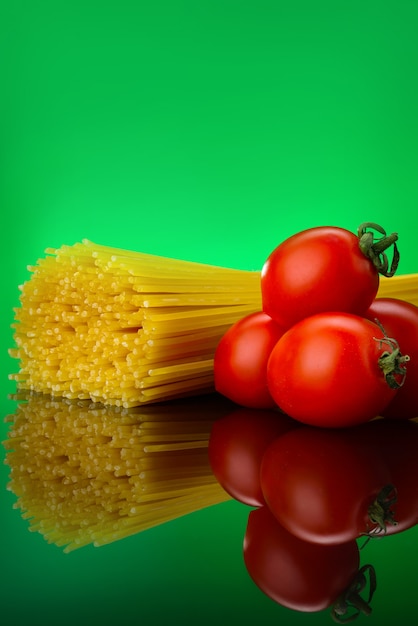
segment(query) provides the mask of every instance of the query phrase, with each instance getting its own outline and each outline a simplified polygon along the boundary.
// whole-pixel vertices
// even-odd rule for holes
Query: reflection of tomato
[[[214,359],[214,378],[216,390],[237,404],[251,408],[273,408],[275,404],[267,388],[266,375],[267,362],[272,349],[284,331],[263,312],[257,312],[243,318],[230,327],[221,339],[215,352]]]
[[[366,319],[346,313],[322,313],[304,319],[285,332],[272,351],[267,367],[267,380],[270,393],[284,412],[306,424],[329,427],[344,427],[367,421],[378,415],[398,391],[391,387],[381,365],[381,359],[393,352],[378,325]]]
[[[418,423],[410,421],[381,419],[370,422],[360,428],[360,438],[371,446],[373,454],[377,451],[389,469],[391,483],[393,487],[396,500],[392,506],[395,524],[388,523],[384,531],[377,534],[396,534],[417,525],[418,523]]]
[[[244,542],[244,561],[249,574],[257,586],[274,601],[290,609],[308,612],[319,611],[330,607],[350,584],[357,574],[359,565],[359,550],[355,541],[333,546],[325,546],[302,541],[284,529],[265,506],[252,511],[249,515]]]
[[[335,544],[352,540],[379,527],[379,523],[369,517],[369,508],[391,481],[391,473],[379,453],[370,446],[360,445],[351,429],[321,429],[310,427],[302,427],[285,434],[271,443],[264,455],[261,467],[260,480],[266,503],[281,524],[290,532],[304,540],[325,544]]]
[[[407,365],[407,374],[403,385],[389,404],[382,412],[385,417],[401,419],[407,419],[418,417],[418,307],[410,303],[399,299],[389,298],[377,298],[366,313],[367,318],[373,320],[378,319],[388,336],[396,338],[402,353],[407,355],[411,358]]]
[[[277,437],[297,426],[297,423],[277,411],[256,409],[240,408],[213,423],[208,449],[209,459],[213,473],[222,487],[235,499],[250,506],[260,506],[264,504],[264,498],[262,494],[259,475],[262,458],[267,446]]]
[[[270,255],[263,266],[261,274],[261,283],[263,310],[281,325],[289,327],[301,319],[320,312],[331,311],[343,311],[363,315],[377,293],[379,282],[379,275],[371,260],[361,251],[358,237],[350,231],[336,227],[316,227],[299,232],[282,242]]]

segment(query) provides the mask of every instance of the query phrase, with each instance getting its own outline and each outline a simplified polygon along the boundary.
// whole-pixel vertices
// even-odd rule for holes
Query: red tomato
[[[383,363],[388,364],[389,353],[396,353],[392,345],[386,341],[382,330],[374,323],[361,317],[346,313],[323,313],[304,319],[285,332],[272,351],[267,367],[267,380],[270,393],[282,410],[293,418],[310,425],[329,427],[346,427],[367,421],[380,414],[398,390],[389,386],[397,382],[398,374],[383,373]],[[400,365],[397,357],[394,367]]]
[[[397,258],[396,233],[386,238],[384,230],[376,225],[367,224],[359,227],[359,237],[344,228],[326,226],[313,228],[302,231],[283,241],[270,255],[263,266],[261,274],[261,283],[263,310],[282,326],[289,327],[301,319],[320,312],[331,311],[340,311],[363,315],[377,294],[379,283],[379,271],[389,276],[394,271],[393,266],[388,274],[387,267],[387,259],[384,250],[381,254],[379,249],[394,242],[395,247],[394,258]],[[373,234],[367,230],[368,226],[378,230],[384,236],[373,245]],[[360,241],[363,249],[369,249],[366,253],[360,248]],[[381,248],[375,247],[378,242]]]
[[[360,445],[349,429],[342,430],[302,427],[285,434],[272,442],[265,452],[261,466],[260,481],[266,503],[279,522],[291,533],[303,540],[323,544],[335,544],[347,542],[380,529],[378,522],[370,518],[369,509],[391,483],[392,475],[378,451],[365,444]],[[385,523],[392,517],[392,510],[388,506]]]
[[[399,299],[389,298],[378,298],[372,303],[365,316],[373,321],[377,318],[389,337],[395,337],[402,352],[410,356],[410,361],[407,365],[407,374],[403,385],[389,404],[383,411],[382,416],[400,419],[407,419],[418,417],[418,396],[417,392],[418,384],[418,307],[408,302]]]
[[[331,607],[350,585],[358,573],[359,561],[359,550],[355,541],[333,546],[323,546],[302,541],[284,529],[265,506],[252,511],[249,515],[243,549],[245,565],[250,576],[257,586],[268,596],[278,604],[297,611],[312,612],[320,611]]]
[[[378,453],[389,470],[390,474],[390,482],[393,487],[388,496],[396,498],[391,507],[393,511],[393,523],[388,523],[385,528],[378,532],[376,536],[395,534],[406,530],[418,524],[418,423],[412,421],[381,419],[370,422],[360,427],[357,439],[368,443],[373,449],[373,454]]]
[[[208,451],[210,464],[214,475],[226,492],[237,500],[245,504],[258,507],[265,503],[260,484],[260,468],[263,455],[269,444],[276,438],[293,428],[299,424],[277,411],[242,408],[238,409],[214,422],[210,435]]]
[[[245,317],[232,325],[220,340],[214,355],[214,377],[215,387],[217,391],[239,405],[251,408],[273,408],[275,404],[267,387],[266,375],[267,361],[274,346],[283,333],[283,329],[274,322],[264,312],[256,312]]]

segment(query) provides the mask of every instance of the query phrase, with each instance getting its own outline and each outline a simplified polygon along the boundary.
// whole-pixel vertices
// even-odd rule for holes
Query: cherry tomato
[[[372,320],[377,319],[389,337],[395,337],[402,352],[410,356],[410,361],[407,365],[407,374],[403,385],[390,403],[383,411],[382,416],[400,419],[407,419],[418,417],[418,396],[417,392],[418,384],[418,307],[413,304],[400,299],[388,298],[376,298],[366,313],[366,317]]]
[[[359,563],[359,550],[356,542],[352,541],[334,546],[324,546],[303,541],[294,536],[281,526],[265,506],[250,512],[245,535],[243,551],[245,565],[250,576],[255,583],[266,595],[279,604],[294,610],[306,612],[314,612],[326,609],[333,605],[349,586],[358,573]]]
[[[277,437],[295,427],[299,424],[277,411],[256,409],[240,408],[214,422],[209,441],[208,451],[210,464],[214,475],[226,492],[237,500],[245,504],[258,507],[265,503],[260,484],[260,468],[263,455],[269,444]]]
[[[301,427],[283,435],[271,443],[263,457],[260,473],[260,481],[266,503],[279,522],[291,533],[303,540],[323,544],[336,544],[346,542],[377,531],[384,525],[369,514],[377,499],[387,498],[386,489],[391,483],[392,475],[378,451],[365,444],[359,445],[358,438],[353,435],[352,429],[321,429],[310,427]],[[385,522],[392,512],[389,506],[385,516]]]
[[[283,333],[283,329],[274,322],[264,312],[256,312],[243,318],[230,327],[221,339],[215,352],[214,359],[214,377],[215,387],[217,391],[239,405],[251,408],[273,408],[275,404],[267,387],[266,375],[267,361],[274,346]]]
[[[373,455],[377,451],[390,472],[390,483],[392,487],[388,492],[388,499],[394,499],[391,508],[393,515],[393,520],[388,522],[380,531],[376,532],[376,536],[390,535],[402,532],[418,524],[418,423],[412,421],[402,420],[379,419],[368,423],[357,429],[360,435],[356,438],[370,445],[373,449]]]
[[[379,272],[389,276],[396,270],[398,255],[396,244],[397,234],[386,237],[385,231],[375,224],[365,224],[360,227],[358,236],[343,228],[327,226],[311,228],[300,232],[283,241],[270,255],[263,266],[261,274],[261,283],[263,310],[282,326],[289,327],[301,319],[320,312],[331,311],[340,311],[363,315],[377,294],[379,283]],[[384,248],[394,244],[394,259],[390,271]],[[382,236],[377,242],[373,242],[373,235],[369,227],[377,230]]]
[[[369,320],[347,313],[322,313],[302,320],[283,334],[272,351],[267,366],[267,382],[272,397],[285,413],[306,424],[328,427],[346,427],[367,421],[380,414],[396,393],[399,382],[397,371],[405,372],[404,366],[392,343],[386,339],[380,327]]]

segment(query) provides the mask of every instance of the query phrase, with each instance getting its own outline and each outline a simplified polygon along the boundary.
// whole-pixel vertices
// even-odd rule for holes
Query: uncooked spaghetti
[[[213,356],[217,343],[228,327],[237,320],[261,307],[259,273],[219,267],[111,248],[84,241],[75,245],[46,250],[48,255],[31,268],[31,278],[21,287],[20,306],[15,313],[14,336],[16,347],[9,352],[20,361],[20,371],[10,377],[18,382],[18,389],[36,391],[70,399],[87,399],[125,408],[213,391]]]
[[[15,506],[29,522],[31,530],[41,533],[48,542],[64,548],[66,552],[91,544],[99,546],[121,539],[192,512],[231,499],[213,477],[208,459],[207,448],[212,422],[231,410],[231,403],[214,394],[199,400],[190,398],[169,403],[130,409],[93,405],[87,401],[56,400],[41,394],[30,394],[25,402],[19,403],[16,413],[6,418],[10,425],[8,438],[3,444],[6,449],[6,461],[10,469],[10,482],[8,488],[17,498]]]
[[[417,306],[418,306],[418,273],[414,273],[412,274],[396,275],[390,278],[380,277],[380,281],[378,297],[391,297],[405,300]]]

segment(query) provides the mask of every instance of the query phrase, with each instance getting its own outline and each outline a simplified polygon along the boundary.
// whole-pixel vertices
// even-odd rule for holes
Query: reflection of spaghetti
[[[16,506],[30,522],[31,530],[40,532],[48,542],[63,546],[67,552],[88,544],[103,545],[200,509],[230,499],[216,481],[211,471],[207,455],[207,444],[213,420],[229,412],[231,405],[214,394],[197,401],[192,399],[134,409],[119,409],[80,402],[60,401],[41,395],[30,395],[27,402],[20,403],[15,414],[8,417],[10,428],[8,439],[3,443],[7,452],[6,461],[10,468],[9,490],[17,497]]]
[[[127,407],[213,391],[213,354],[220,337],[234,321],[262,307],[258,272],[230,269],[109,248],[85,241],[73,246],[64,246],[57,250],[48,250],[49,256],[38,261],[29,280],[21,287],[20,306],[16,311],[15,340],[17,348],[10,353],[20,361],[20,372],[13,376],[20,388],[72,399],[90,399],[110,405]]]

